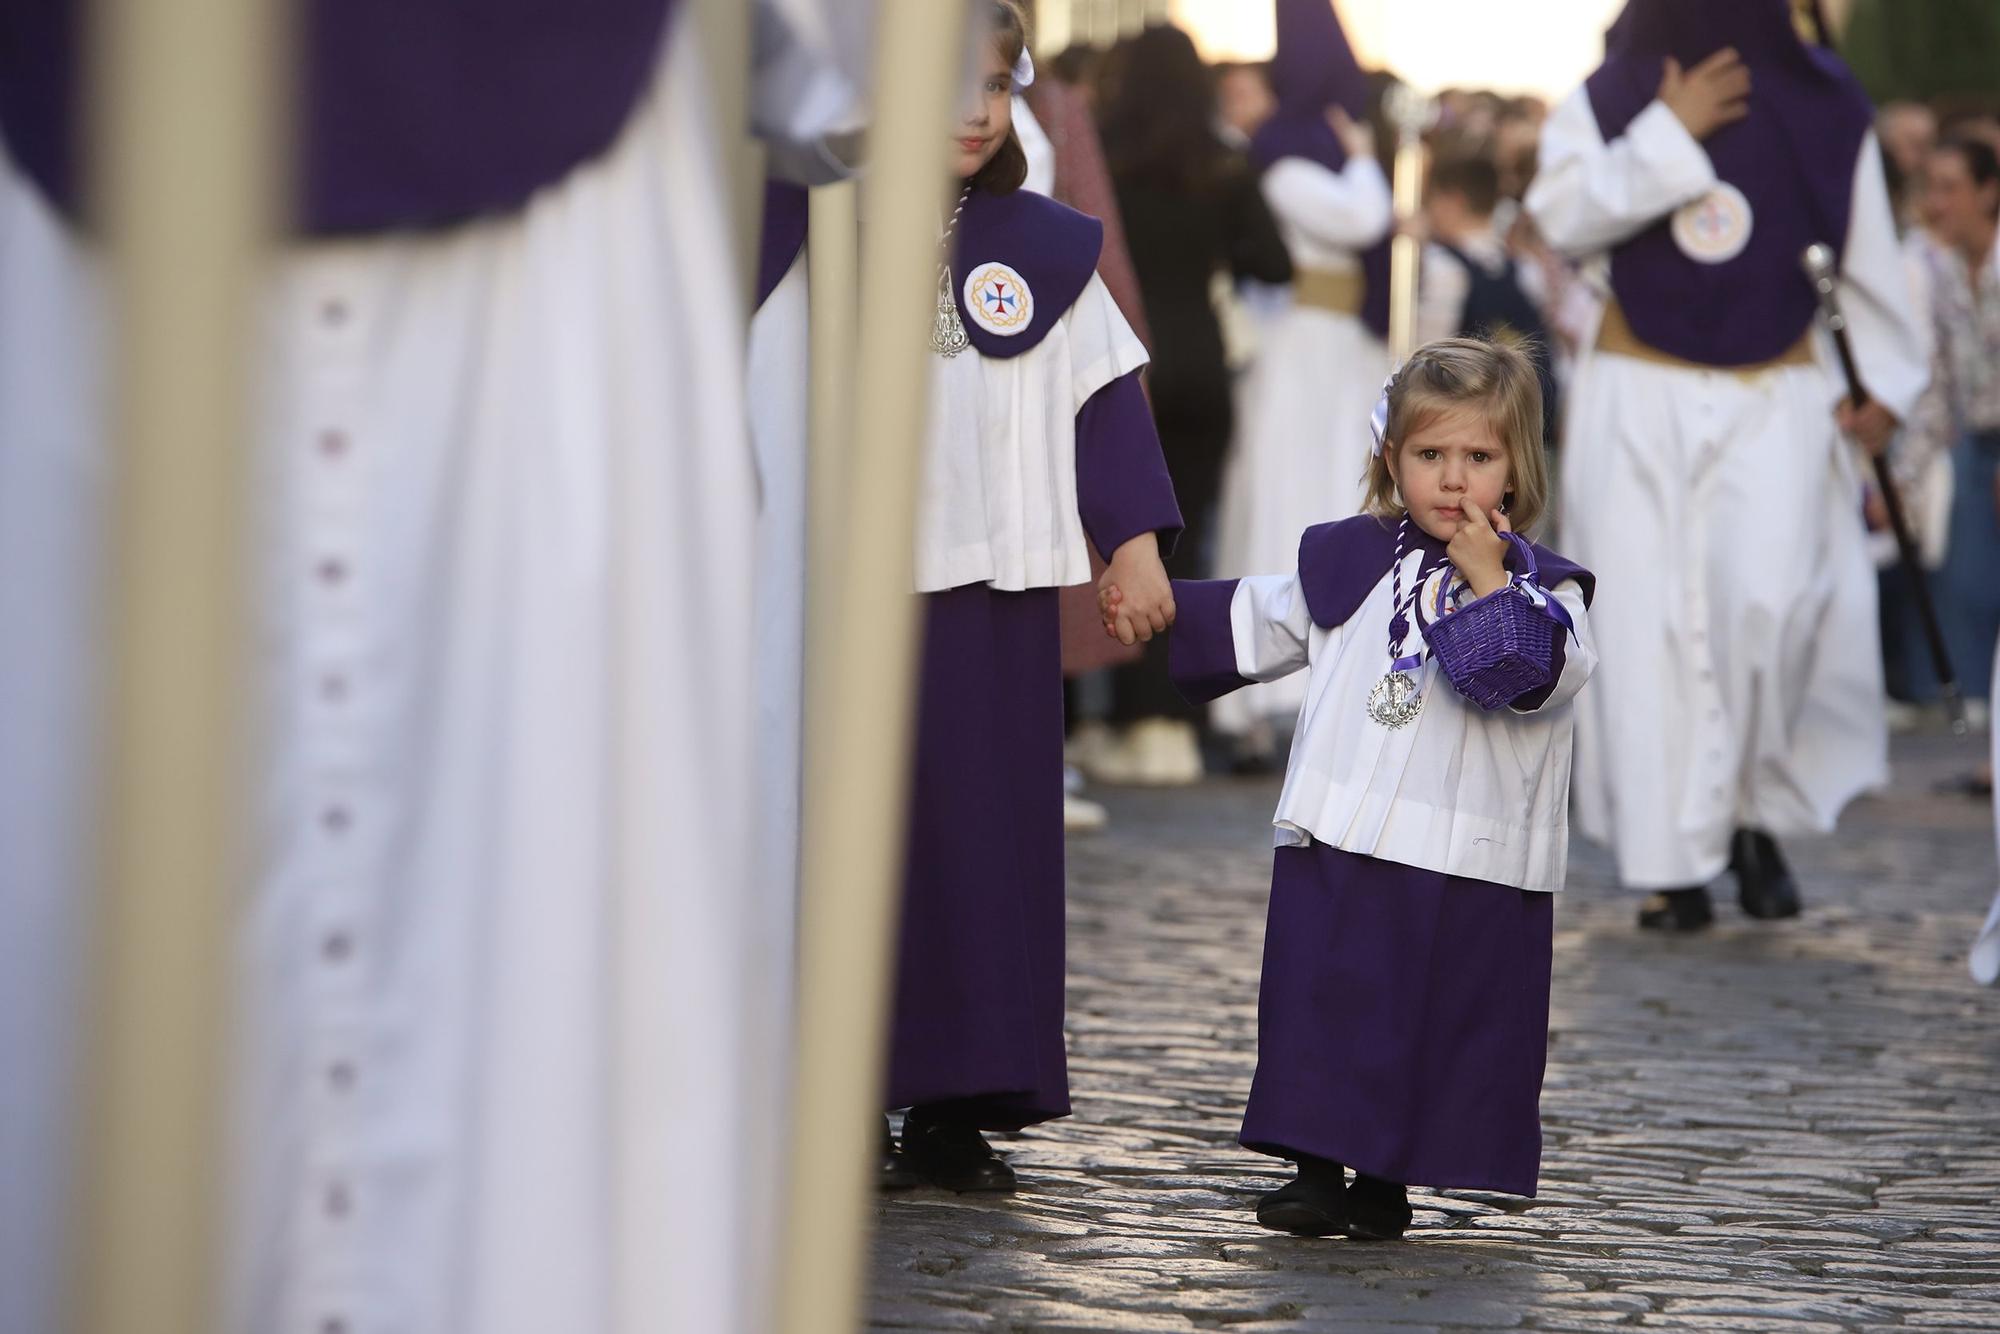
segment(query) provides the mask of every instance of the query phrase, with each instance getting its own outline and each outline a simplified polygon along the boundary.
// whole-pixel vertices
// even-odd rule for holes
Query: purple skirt
[[[1240,1138],[1246,1148],[1284,1158],[1309,1153],[1397,1183],[1535,1195],[1540,1156],[1539,1096],[1546,1058],[1554,896],[1386,862],[1322,845],[1277,850],[1260,991],[1258,1064]]]
[[[1061,802],[1063,711],[1057,592],[1050,588],[1011,593],[969,586],[923,597],[925,621],[912,795],[886,1107],[935,1106],[982,1129],[1011,1130],[1070,1113],[1064,1034],[1065,983],[1064,858]]]

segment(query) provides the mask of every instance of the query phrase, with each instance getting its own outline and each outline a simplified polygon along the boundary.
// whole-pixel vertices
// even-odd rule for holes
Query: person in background
[[[1172,480],[1190,531],[1168,563],[1171,573],[1192,578],[1204,569],[1223,461],[1233,424],[1232,388],[1210,284],[1217,273],[1281,284],[1292,277],[1291,260],[1247,162],[1219,138],[1211,77],[1186,32],[1170,25],[1146,30],[1117,48],[1101,85],[1101,132],[1156,348],[1147,386]],[[1168,682],[1162,652],[1116,671],[1111,716],[1124,732],[1084,756],[1086,768],[1106,781],[1157,784],[1194,783],[1204,772],[1195,712]]]
[[[1310,524],[1359,512],[1369,455],[1368,416],[1387,371],[1388,239],[1392,221],[1392,197],[1366,116],[1372,91],[1334,11],[1324,0],[1276,0],[1277,48],[1270,69],[1279,108],[1257,132],[1250,154],[1296,270],[1290,289],[1259,301],[1258,350],[1239,386],[1240,419],[1224,482],[1216,563],[1227,569],[1279,569],[1294,559],[1298,534]],[[1294,677],[1253,686],[1217,701],[1208,714],[1214,730],[1231,740],[1239,769],[1268,767],[1276,759],[1280,735],[1304,702],[1304,681]]]
[[[1936,454],[1950,455],[1953,478],[1952,496],[1938,600],[1946,639],[1963,690],[1971,701],[1984,701],[1994,670],[1993,644],[2000,627],[2000,519],[1995,510],[1996,485],[2000,483],[2000,244],[2000,162],[1991,143],[1958,130],[1941,141],[1924,162],[1922,215],[1928,243],[1919,248],[1934,340],[1931,380],[1898,444],[1899,467],[1914,473]],[[1993,784],[1990,769],[1964,785],[1981,794]]]
[[[1227,63],[1216,66],[1215,77],[1218,123],[1226,143],[1240,151],[1247,151],[1254,136],[1278,109],[1267,67],[1257,63]]]
[[[1855,443],[1879,452],[1920,395],[1928,375],[1928,333],[1916,316],[1864,92],[1834,54],[1798,36],[1786,0],[1630,0],[1608,34],[1605,63],[1549,117],[1526,206],[1550,242],[1607,275],[1611,297],[1569,395],[1563,478],[1563,541],[1598,574],[1607,600],[1598,621],[1600,680],[1581,706],[1577,752],[1578,826],[1615,852],[1621,881],[1638,896],[1641,928],[1695,931],[1714,920],[1708,882],[1732,870],[1743,911],[1760,921],[1796,916],[1801,898],[1777,838],[1831,829],[1850,798],[1887,780],[1887,740],[1874,573],[1867,553]],[[1837,248],[1842,302],[1873,401],[1862,409],[1844,402],[1799,259],[1809,243]]]

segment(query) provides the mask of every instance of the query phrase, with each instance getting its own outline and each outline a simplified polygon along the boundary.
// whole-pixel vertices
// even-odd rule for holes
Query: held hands
[[[1098,584],[1098,600],[1107,635],[1126,645],[1150,640],[1173,624],[1176,612],[1171,584],[1159,555],[1156,535],[1148,531],[1128,541],[1116,550]]]
[[[1483,597],[1506,585],[1509,580],[1504,564],[1511,545],[1500,535],[1511,531],[1509,520],[1496,508],[1489,517],[1469,496],[1460,501],[1466,520],[1447,545],[1446,555],[1467,583],[1475,597]]]
[[[1899,425],[1898,419],[1877,401],[1873,400],[1857,410],[1849,397],[1844,396],[1836,408],[1836,420],[1840,430],[1859,444],[1872,457],[1882,456]]]
[[[1751,80],[1750,71],[1733,47],[1724,47],[1685,72],[1673,57],[1665,59],[1664,72],[1657,94],[1697,141],[1702,140],[1724,126],[1747,117]]]

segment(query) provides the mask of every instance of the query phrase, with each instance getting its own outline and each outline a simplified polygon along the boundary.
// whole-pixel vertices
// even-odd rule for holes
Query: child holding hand
[[[1586,570],[1515,535],[1534,526],[1547,494],[1539,383],[1531,361],[1511,345],[1452,338],[1422,347],[1392,378],[1377,409],[1367,513],[1305,531],[1292,573],[1235,580],[1175,582],[1170,663],[1177,685],[1195,701],[1307,668],[1309,684],[1274,821],[1276,851],[1259,1006],[1259,1061],[1240,1137],[1245,1147],[1296,1163],[1296,1179],[1259,1200],[1256,1217],[1269,1228],[1303,1234],[1399,1239],[1410,1220],[1407,1184],[1535,1194],[1540,1153],[1538,1101],[1546,1054],[1553,900],[1565,870],[1573,699],[1595,663],[1586,617],[1595,582]],[[1101,597],[1109,631],[1118,628],[1122,592],[1108,586]]]

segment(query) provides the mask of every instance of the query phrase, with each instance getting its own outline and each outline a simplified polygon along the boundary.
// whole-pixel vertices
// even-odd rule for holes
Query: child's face
[[[1469,497],[1490,519],[1509,489],[1510,467],[1506,447],[1482,412],[1456,410],[1436,415],[1402,441],[1390,441],[1385,448],[1387,465],[1411,519],[1433,538],[1449,543],[1466,521],[1462,503]]]
[[[952,141],[954,174],[961,180],[973,176],[989,162],[1005,141],[1011,126],[1012,67],[1003,58],[996,42],[990,40],[982,48],[977,85],[967,91],[961,102],[958,121]]]

